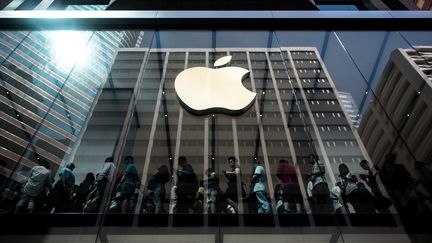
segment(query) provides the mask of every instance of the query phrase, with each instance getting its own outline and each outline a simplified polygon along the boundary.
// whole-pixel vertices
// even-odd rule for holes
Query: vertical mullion
[[[146,154],[143,170],[139,194],[137,202],[137,207],[135,210],[135,216],[133,225],[137,225],[138,221],[138,216],[140,212],[141,205],[143,200],[145,188],[145,184],[147,179],[147,175],[150,163],[150,159],[153,146],[154,138],[156,130],[159,111],[161,104],[162,93],[165,80],[166,71],[169,55],[168,51],[165,55],[163,70],[161,78],[161,82],[159,87],[154,114],[152,122],[152,126],[150,131],[149,142],[147,149]]]
[[[314,225],[314,221],[311,215],[311,208],[307,196],[306,190],[304,186],[303,178],[298,164],[297,158],[292,139],[291,134],[289,130],[286,115],[283,108],[282,101],[279,90],[277,84],[274,72],[269,55],[266,52],[266,57],[270,72],[274,88],[279,110],[280,111],[286,137],[288,144],[291,157],[296,173],[298,179],[299,185],[301,192],[305,209],[308,215],[309,220],[311,223],[311,225]],[[288,74],[288,70],[286,70],[287,76],[289,80],[291,79]],[[283,57],[281,57],[283,62],[284,62]],[[284,68],[287,68],[286,64]]]
[[[257,121],[261,146],[263,155],[265,170],[266,170],[266,174],[270,173],[270,168],[269,164],[268,157],[264,135],[263,127],[262,126],[259,105],[257,101],[254,103],[255,108]],[[279,220],[277,216],[277,211],[275,205],[274,193],[273,184],[271,181],[271,175],[270,178],[267,174],[267,183],[271,201],[270,203],[273,211],[273,216],[275,223],[275,225],[279,225]],[[257,93],[252,66],[250,58],[250,54],[248,50],[247,52],[248,68],[249,68],[250,74],[251,84],[253,92]]]

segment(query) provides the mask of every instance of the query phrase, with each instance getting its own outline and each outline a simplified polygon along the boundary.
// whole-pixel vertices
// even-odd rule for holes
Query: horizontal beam
[[[133,29],[251,29],[275,29],[298,30],[432,30],[432,12],[428,11],[0,11],[0,30],[36,30],[59,29],[75,29],[98,30],[120,29],[124,30]]]
[[[186,10],[258,10],[318,10],[317,6],[309,0],[289,0],[285,1],[277,0],[219,0],[215,1],[203,0],[183,0],[179,1],[165,0],[147,0],[143,1],[129,0],[115,0],[108,8],[108,10]]]

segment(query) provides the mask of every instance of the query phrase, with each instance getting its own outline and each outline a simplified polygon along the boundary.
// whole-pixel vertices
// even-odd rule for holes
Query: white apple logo
[[[181,104],[189,111],[194,114],[201,115],[211,114],[217,112],[232,115],[239,115],[245,112],[255,101],[256,93],[250,91],[243,86],[242,82],[249,72],[247,69],[236,67],[227,67],[233,56],[226,56],[217,60],[214,65],[215,69],[204,67],[195,67],[184,70],[175,78],[175,89]]]

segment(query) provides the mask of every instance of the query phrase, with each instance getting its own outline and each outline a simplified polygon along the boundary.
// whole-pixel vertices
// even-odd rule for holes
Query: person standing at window
[[[256,161],[256,165],[252,179],[252,181],[254,185],[253,191],[256,197],[257,201],[257,208],[258,214],[267,214],[271,212],[270,208],[270,204],[267,198],[266,193],[267,182],[266,181],[266,176],[265,172],[264,167],[260,165],[259,161]]]
[[[48,162],[44,160],[39,161],[39,165],[35,166],[30,170],[30,174],[27,180],[24,184],[21,191],[21,198],[18,202],[16,206],[15,212],[18,212],[22,210],[27,206],[28,213],[32,213],[37,205],[36,198],[42,193],[46,193],[51,187],[52,182],[51,175],[50,167]]]
[[[195,199],[195,195],[197,191],[198,187],[198,179],[191,165],[187,163],[186,157],[180,156],[178,160],[179,166],[177,173],[178,178],[176,192],[177,196],[176,213],[189,213],[189,209],[193,209]]]
[[[139,179],[138,172],[135,165],[134,166],[134,161],[132,156],[126,156],[125,158],[125,162],[126,166],[125,173],[122,180],[121,179],[120,190],[120,196],[119,203],[120,201],[121,210],[123,214],[128,212],[129,206],[129,202],[131,198],[134,194],[136,189],[139,182]]]
[[[281,180],[283,187],[282,199],[285,212],[292,213],[300,213],[302,209],[301,204],[302,199],[297,177],[296,172],[294,166],[290,164],[287,160],[281,159],[279,162],[277,169],[277,177]]]
[[[308,157],[308,161],[312,166],[312,170],[309,176],[309,180],[307,188],[308,194],[312,209],[316,213],[327,213],[331,211],[330,198],[330,191],[329,191],[325,176],[325,168],[323,163],[319,161],[319,157],[314,154],[310,154]]]

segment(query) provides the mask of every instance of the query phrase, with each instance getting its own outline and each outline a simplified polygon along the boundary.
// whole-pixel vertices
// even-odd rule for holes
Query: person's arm
[[[237,174],[235,175],[240,174],[240,169],[239,168],[235,168],[235,170],[233,171],[225,171],[225,174],[229,175],[233,174]]]
[[[193,171],[194,170],[190,169],[190,171],[189,171],[184,168],[180,166],[177,170],[177,172],[183,174],[188,175],[193,173]],[[187,166],[186,164],[185,168]]]
[[[103,177],[109,178],[107,177],[109,177],[110,167],[111,169],[110,163],[105,162],[103,166],[102,170],[99,174]]]
[[[254,174],[252,178],[252,183],[255,183],[258,178],[260,177],[262,172],[260,168],[258,167],[257,167],[254,172]]]
[[[191,173],[187,171],[182,169],[178,169],[177,172],[181,174],[187,174],[185,175],[191,174]]]
[[[260,175],[254,174],[252,178],[252,181],[250,182],[255,183],[259,176]]]

